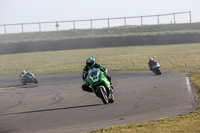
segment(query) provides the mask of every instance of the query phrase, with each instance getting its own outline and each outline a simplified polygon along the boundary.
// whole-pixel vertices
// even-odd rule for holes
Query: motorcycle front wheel
[[[21,82],[23,85],[26,85],[27,81],[26,83],[26,80],[22,79]]]
[[[100,98],[101,98],[104,104],[108,104],[109,102],[107,95],[107,93],[105,87],[101,87],[97,89],[97,93]]]

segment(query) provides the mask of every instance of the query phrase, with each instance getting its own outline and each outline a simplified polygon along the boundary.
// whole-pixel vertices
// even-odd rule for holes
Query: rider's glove
[[[88,79],[85,79],[85,83],[88,85],[89,85],[88,81],[86,80]]]

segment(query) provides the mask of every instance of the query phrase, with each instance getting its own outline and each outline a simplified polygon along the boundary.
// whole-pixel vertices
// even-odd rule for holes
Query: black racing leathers
[[[151,71],[154,69],[152,67],[158,63],[155,61],[149,61],[148,64]]]

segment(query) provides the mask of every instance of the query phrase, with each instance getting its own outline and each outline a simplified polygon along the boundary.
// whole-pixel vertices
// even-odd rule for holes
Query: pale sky
[[[139,16],[154,15],[181,12],[191,11],[192,15],[192,22],[200,22],[200,0],[136,0],[79,0],[0,0],[0,25],[6,24],[25,23],[37,22],[60,21],[76,20],[89,19],[114,18],[119,17],[126,17]],[[188,14],[182,16],[181,20],[189,21]]]

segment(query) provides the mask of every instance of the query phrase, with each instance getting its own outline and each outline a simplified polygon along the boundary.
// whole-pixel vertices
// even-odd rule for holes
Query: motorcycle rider
[[[150,56],[148,64],[151,71],[153,71],[153,66],[157,64],[157,62],[151,57]]]
[[[109,81],[111,85],[112,89],[113,89],[111,81],[111,75],[110,77],[107,73],[107,69],[101,66],[100,64],[96,63],[95,64],[95,60],[94,57],[90,56],[92,57],[88,57],[86,61],[86,65],[83,70],[82,79],[84,82],[84,84],[82,86],[82,90],[85,91],[90,92],[94,92],[91,90],[93,89],[88,86],[90,85],[87,81],[88,71],[93,68],[99,68],[104,74]],[[110,91],[113,92],[113,90]]]
[[[21,70],[23,71],[17,76],[21,78],[19,79],[22,79],[29,75],[30,74],[31,76],[32,73],[24,71],[26,70]]]
[[[17,76],[20,77],[21,80],[26,73],[25,70],[22,70],[20,74]]]

